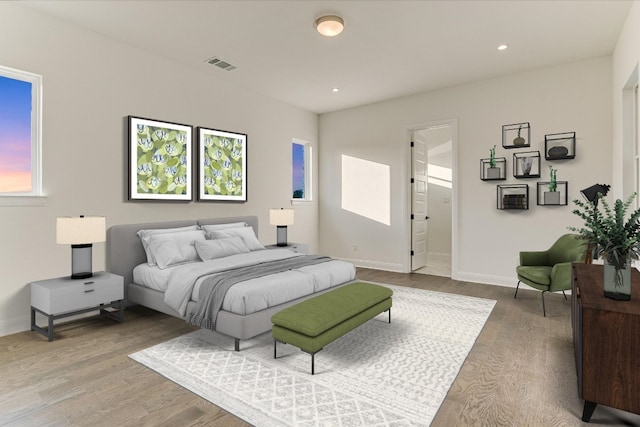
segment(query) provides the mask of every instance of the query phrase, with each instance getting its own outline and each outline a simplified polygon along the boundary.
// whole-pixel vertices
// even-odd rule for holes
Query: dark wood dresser
[[[572,321],[579,396],[585,400],[582,421],[589,422],[597,403],[638,414],[640,414],[640,273],[633,267],[632,272],[631,301],[617,301],[604,297],[602,265],[574,263],[572,270]]]

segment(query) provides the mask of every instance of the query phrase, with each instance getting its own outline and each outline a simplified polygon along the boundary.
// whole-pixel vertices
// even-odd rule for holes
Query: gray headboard
[[[106,255],[107,271],[120,275],[124,277],[125,286],[133,282],[133,269],[140,264],[146,262],[146,255],[142,245],[136,233],[142,229],[154,229],[180,227],[198,224],[200,225],[219,224],[237,222],[245,222],[252,226],[258,237],[258,220],[257,216],[237,216],[239,217],[213,218],[197,220],[181,220],[161,222],[117,225],[111,227],[107,230]]]

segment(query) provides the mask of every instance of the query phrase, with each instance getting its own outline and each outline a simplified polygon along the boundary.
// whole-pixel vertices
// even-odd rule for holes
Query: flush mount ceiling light
[[[343,19],[338,16],[334,15],[329,15],[318,18],[315,22],[316,28],[319,33],[324,36],[331,37],[335,36],[339,34],[343,31],[344,27],[344,23]]]
[[[340,89],[338,87],[334,87],[330,90],[335,93],[335,92],[339,92]]]
[[[498,50],[502,51],[507,49],[509,46],[506,44],[502,44],[498,46]]]

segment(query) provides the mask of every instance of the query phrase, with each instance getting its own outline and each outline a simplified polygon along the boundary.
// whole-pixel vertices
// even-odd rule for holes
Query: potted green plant
[[[555,169],[549,164],[550,176],[550,180],[548,185],[549,191],[544,193],[544,205],[560,205],[560,192],[557,191],[557,169]]]
[[[620,198],[616,200],[612,209],[600,192],[597,199],[602,201],[603,211],[600,211],[597,203],[574,200],[578,208],[572,212],[584,220],[584,226],[580,228],[569,227],[570,230],[577,232],[595,245],[594,253],[596,256],[601,255],[604,259],[604,293],[606,297],[618,300],[630,300],[631,288],[630,276],[632,259],[638,259],[640,252],[640,208],[633,211],[625,222],[625,217],[636,195],[634,192],[624,203]]]
[[[500,177],[500,170],[501,169],[496,166],[496,160],[495,155],[496,145],[495,145],[490,149],[489,168],[487,168],[487,179],[499,179]]]

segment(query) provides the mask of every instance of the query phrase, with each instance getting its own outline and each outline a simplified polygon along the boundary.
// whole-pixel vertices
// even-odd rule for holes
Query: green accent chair
[[[516,268],[518,281],[514,297],[515,299],[521,282],[542,291],[542,298],[543,314],[546,318],[546,312],[544,298],[544,293],[562,291],[566,299],[564,291],[572,288],[571,278],[572,274],[571,269],[572,262],[584,262],[587,251],[588,241],[579,235],[575,234],[563,234],[547,251],[520,251],[520,265]]]

